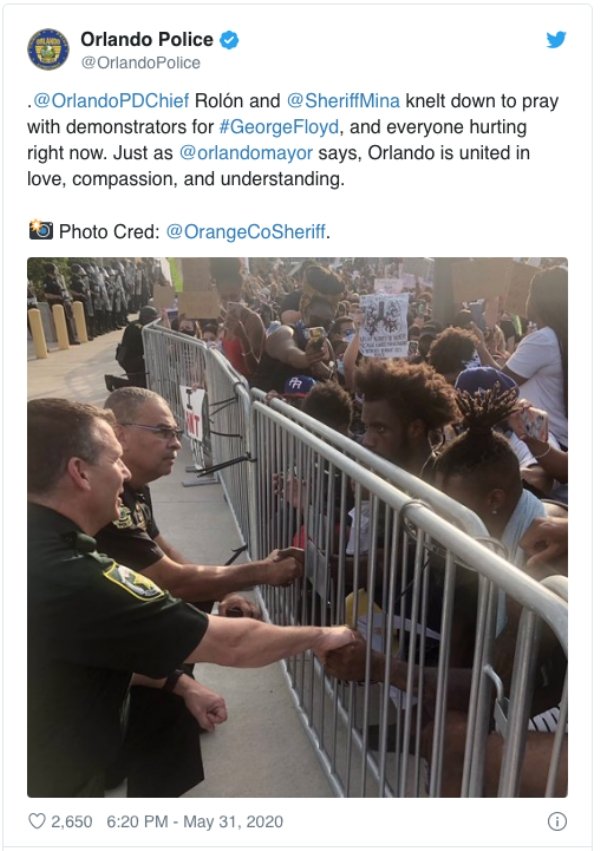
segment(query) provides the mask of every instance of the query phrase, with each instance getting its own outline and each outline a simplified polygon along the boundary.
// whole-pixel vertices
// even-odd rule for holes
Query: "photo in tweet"
[[[256,259],[220,258],[34,258],[28,264],[31,339],[55,324],[56,353],[95,346],[102,364],[115,358],[115,371],[89,370],[90,385],[82,395],[113,412],[109,423],[123,448],[105,506],[77,533],[79,560],[102,560],[98,569],[111,597],[117,584],[127,608],[147,610],[154,595],[161,604],[170,593],[210,613],[216,598],[220,620],[210,616],[207,632],[222,622],[234,633],[259,621],[328,631],[333,625],[349,625],[341,648],[288,659],[287,676],[310,737],[330,771],[331,794],[352,797],[562,796],[567,790],[566,716],[568,436],[566,415],[568,338],[567,263],[561,258]],[[65,721],[66,696],[56,695],[56,731],[48,736],[48,703],[30,690],[30,712],[44,719],[30,728],[30,796],[77,796],[82,777],[88,794],[102,794],[128,777],[130,797],[177,796],[195,789],[202,778],[197,722],[211,730],[226,719],[225,701],[209,689],[198,696],[187,662],[237,663],[202,654],[202,639],[192,658],[175,648],[177,688],[195,695],[173,695],[170,665],[152,660],[146,633],[127,623],[127,644],[141,653],[130,671],[129,728],[113,769],[108,705],[100,707],[109,727],[103,740],[96,716],[87,717],[72,699],[73,720]],[[249,557],[218,584],[212,568],[173,558],[167,534],[158,531],[148,486],[171,474],[183,442],[188,443],[195,478],[215,477],[222,485],[241,539],[235,554]],[[61,588],[57,624],[31,611],[31,648],[76,647],[80,665],[83,624],[109,650],[109,619],[100,632],[87,611],[81,623],[67,612],[85,608]],[[38,431],[54,418],[70,443],[71,402],[44,399],[37,388],[46,360],[30,361],[30,417],[38,411]],[[122,627],[117,616],[116,644],[97,674],[123,676]],[[34,511],[44,513],[69,461],[64,456],[52,487],[30,486]],[[44,469],[44,443],[29,436],[33,476]],[[31,528],[33,553],[46,560],[38,535],[52,524],[37,517]],[[52,667],[36,649],[32,683]],[[293,652],[276,631],[271,638],[277,659]],[[44,685],[44,696],[64,686],[56,671]],[[236,664],[261,666],[273,656],[250,655]],[[74,488],[72,519],[76,525],[84,495]],[[202,562],[202,545],[188,533],[187,548]],[[248,583],[260,586],[253,602],[238,594]],[[123,688],[111,705],[118,718],[124,700]],[[177,745],[185,755],[169,770]]]

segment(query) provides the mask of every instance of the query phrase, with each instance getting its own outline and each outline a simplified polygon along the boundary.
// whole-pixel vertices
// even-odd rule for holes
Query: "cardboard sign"
[[[194,389],[184,385],[180,385],[180,393],[185,416],[184,426],[186,435],[193,440],[202,441],[204,432],[203,425],[203,419],[205,415],[205,403],[206,391],[203,389]]]
[[[430,258],[404,258],[403,263],[402,270],[404,273],[411,274],[421,279],[422,283],[430,281],[433,279],[434,269],[434,260]]]
[[[407,293],[396,295],[382,294],[361,295],[360,303],[363,314],[363,319],[359,330],[360,350],[365,357],[376,357],[383,358],[404,357],[408,356],[408,339],[407,316],[409,297]]]
[[[153,305],[159,312],[163,309],[170,309],[174,306],[175,292],[174,287],[168,286],[163,286],[155,285],[153,291]]]
[[[507,293],[512,274],[513,261],[509,258],[480,258],[458,261],[452,264],[452,278],[454,302],[457,304],[463,301],[473,301],[501,296]]]
[[[506,295],[504,302],[504,308],[508,313],[519,316],[526,316],[526,305],[531,281],[534,276],[539,270],[536,266],[529,263],[512,262],[512,277]]]
[[[181,258],[179,262],[180,264],[184,291],[210,291],[213,287],[210,271],[210,260],[207,258]]]
[[[220,317],[221,309],[221,302],[218,294],[215,289],[208,291],[194,291],[192,292],[185,290],[178,295],[178,306],[180,315],[184,313],[186,318],[195,319],[215,319]]]
[[[538,270],[535,266],[529,263],[517,262],[509,258],[483,258],[458,261],[452,264],[452,278],[455,303],[482,299],[491,300],[500,295],[504,299],[503,306],[507,312],[516,315],[525,315],[527,299],[531,280]],[[488,325],[492,324],[489,316]]]

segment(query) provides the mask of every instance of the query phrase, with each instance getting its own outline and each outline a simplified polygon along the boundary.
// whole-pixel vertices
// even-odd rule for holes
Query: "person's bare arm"
[[[182,698],[188,710],[204,730],[213,731],[217,725],[227,720],[227,712],[225,702],[221,696],[199,683],[192,677],[182,673],[175,685],[172,693]],[[140,686],[157,689],[163,688],[167,678],[157,679],[134,673],[131,680],[131,686]]]
[[[516,384],[520,386],[525,383],[528,379],[516,373],[506,366],[506,365],[502,367],[501,371],[505,374],[510,378],[515,381]]]
[[[294,340],[294,333],[292,328],[288,326],[283,326],[268,337],[267,336],[265,351],[273,358],[300,370],[304,369],[308,369],[314,364],[322,360],[323,354],[320,350],[313,352],[304,352],[297,346]]]
[[[551,563],[567,554],[568,550],[568,518],[552,518],[544,517],[534,519],[519,543],[521,547],[529,557],[527,564],[528,568]]]
[[[338,649],[329,652],[325,658],[325,672],[341,680],[364,682],[366,677],[367,657],[368,648],[363,637],[354,632],[352,641]],[[448,675],[447,710],[467,710],[469,702],[472,674],[471,669],[451,668]],[[436,700],[438,669],[434,667],[425,667],[423,671],[423,697],[425,706],[429,714],[433,715]],[[390,684],[402,690],[407,690],[408,674],[408,665],[404,660],[394,658],[391,662]],[[379,683],[385,680],[385,655],[377,651],[371,649],[370,681]]]
[[[477,339],[477,343],[476,350],[482,365],[492,367],[497,369],[501,368],[490,352],[486,344],[484,334],[475,322],[471,322],[469,329]]]
[[[189,560],[178,550],[160,534],[153,539],[167,557],[173,561],[182,564],[186,564]]]
[[[249,617],[262,620],[262,612],[259,606],[255,602],[244,595],[239,593],[233,593],[225,596],[218,604],[218,615],[226,617]]]
[[[509,416],[508,423],[518,438],[525,442],[531,453],[535,458],[537,463],[549,477],[563,483],[568,482],[568,453],[554,446],[547,440],[541,440],[534,436],[529,434],[525,428],[521,411],[533,406],[526,400],[520,400],[520,409]]]
[[[237,304],[235,308],[231,308],[226,317],[225,326],[227,333],[239,339],[242,349],[242,356],[248,368],[253,371],[260,361],[266,340],[266,332],[262,321],[258,315],[243,305]]]
[[[562,483],[568,482],[568,453],[554,447],[548,443],[526,435],[520,436],[528,446],[531,452],[536,458],[539,466],[551,477]]]
[[[195,565],[176,562],[166,555],[144,570],[144,575],[155,582],[159,586],[177,597],[194,602],[223,599],[227,594],[243,590],[258,584],[281,586],[289,585],[303,573],[303,552],[294,547],[286,550],[275,550],[266,559],[254,562],[224,566]]]
[[[344,371],[344,377],[347,390],[352,393],[355,388],[355,375],[357,367],[357,362],[360,346],[359,330],[355,335],[348,345],[343,355]]]
[[[306,626],[276,626],[247,618],[236,619],[222,618],[208,615],[208,627],[202,639],[185,661],[190,662],[209,662],[225,666],[248,668],[265,666],[273,662],[311,650],[322,660],[326,653],[352,640],[353,632],[346,626],[330,627]]]

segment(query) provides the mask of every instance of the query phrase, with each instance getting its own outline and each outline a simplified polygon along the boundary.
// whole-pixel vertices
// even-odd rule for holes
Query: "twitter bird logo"
[[[556,48],[560,47],[563,43],[566,36],[566,32],[560,31],[553,35],[547,32],[548,46],[550,48]]]

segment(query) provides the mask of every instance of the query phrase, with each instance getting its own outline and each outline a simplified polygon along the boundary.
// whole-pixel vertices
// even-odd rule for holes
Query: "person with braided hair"
[[[480,516],[492,536],[501,541],[506,550],[508,560],[517,565],[525,562],[525,556],[518,543],[534,519],[545,515],[544,505],[537,497],[523,488],[519,461],[508,440],[494,428],[517,410],[518,387],[504,389],[499,382],[495,386],[472,395],[460,390],[456,391],[456,401],[463,418],[462,424],[465,431],[443,449],[435,460],[434,471],[436,486]]]
[[[506,420],[499,423],[495,428],[507,438],[519,461],[522,477],[525,487],[541,498],[551,496],[566,504],[568,500],[568,488],[566,484],[568,476],[567,453],[560,450],[559,443],[549,431],[544,442],[540,432],[538,437],[528,431],[522,413],[531,407],[529,401],[519,398],[519,408]],[[492,388],[499,383],[504,390],[518,387],[515,381],[503,372],[490,366],[467,369],[460,373],[455,383],[455,388],[473,395]]]
[[[463,416],[463,425],[467,429],[441,452],[434,464],[435,485],[480,516],[492,536],[503,545],[506,560],[538,580],[553,574],[566,572],[564,561],[527,564],[528,554],[521,545],[529,530],[553,510],[523,487],[518,460],[507,439],[495,429],[496,425],[509,417],[517,407],[518,388],[504,389],[499,382],[493,388],[471,395],[457,390],[457,404]],[[521,608],[500,593],[496,625],[496,670],[506,685],[510,682],[514,646]],[[553,637],[546,632],[540,656],[540,669],[545,686],[537,690],[535,712],[541,712],[556,704],[562,686],[563,658]],[[463,592],[462,609],[468,612],[469,582],[462,585]],[[476,601],[473,588],[473,605]]]

